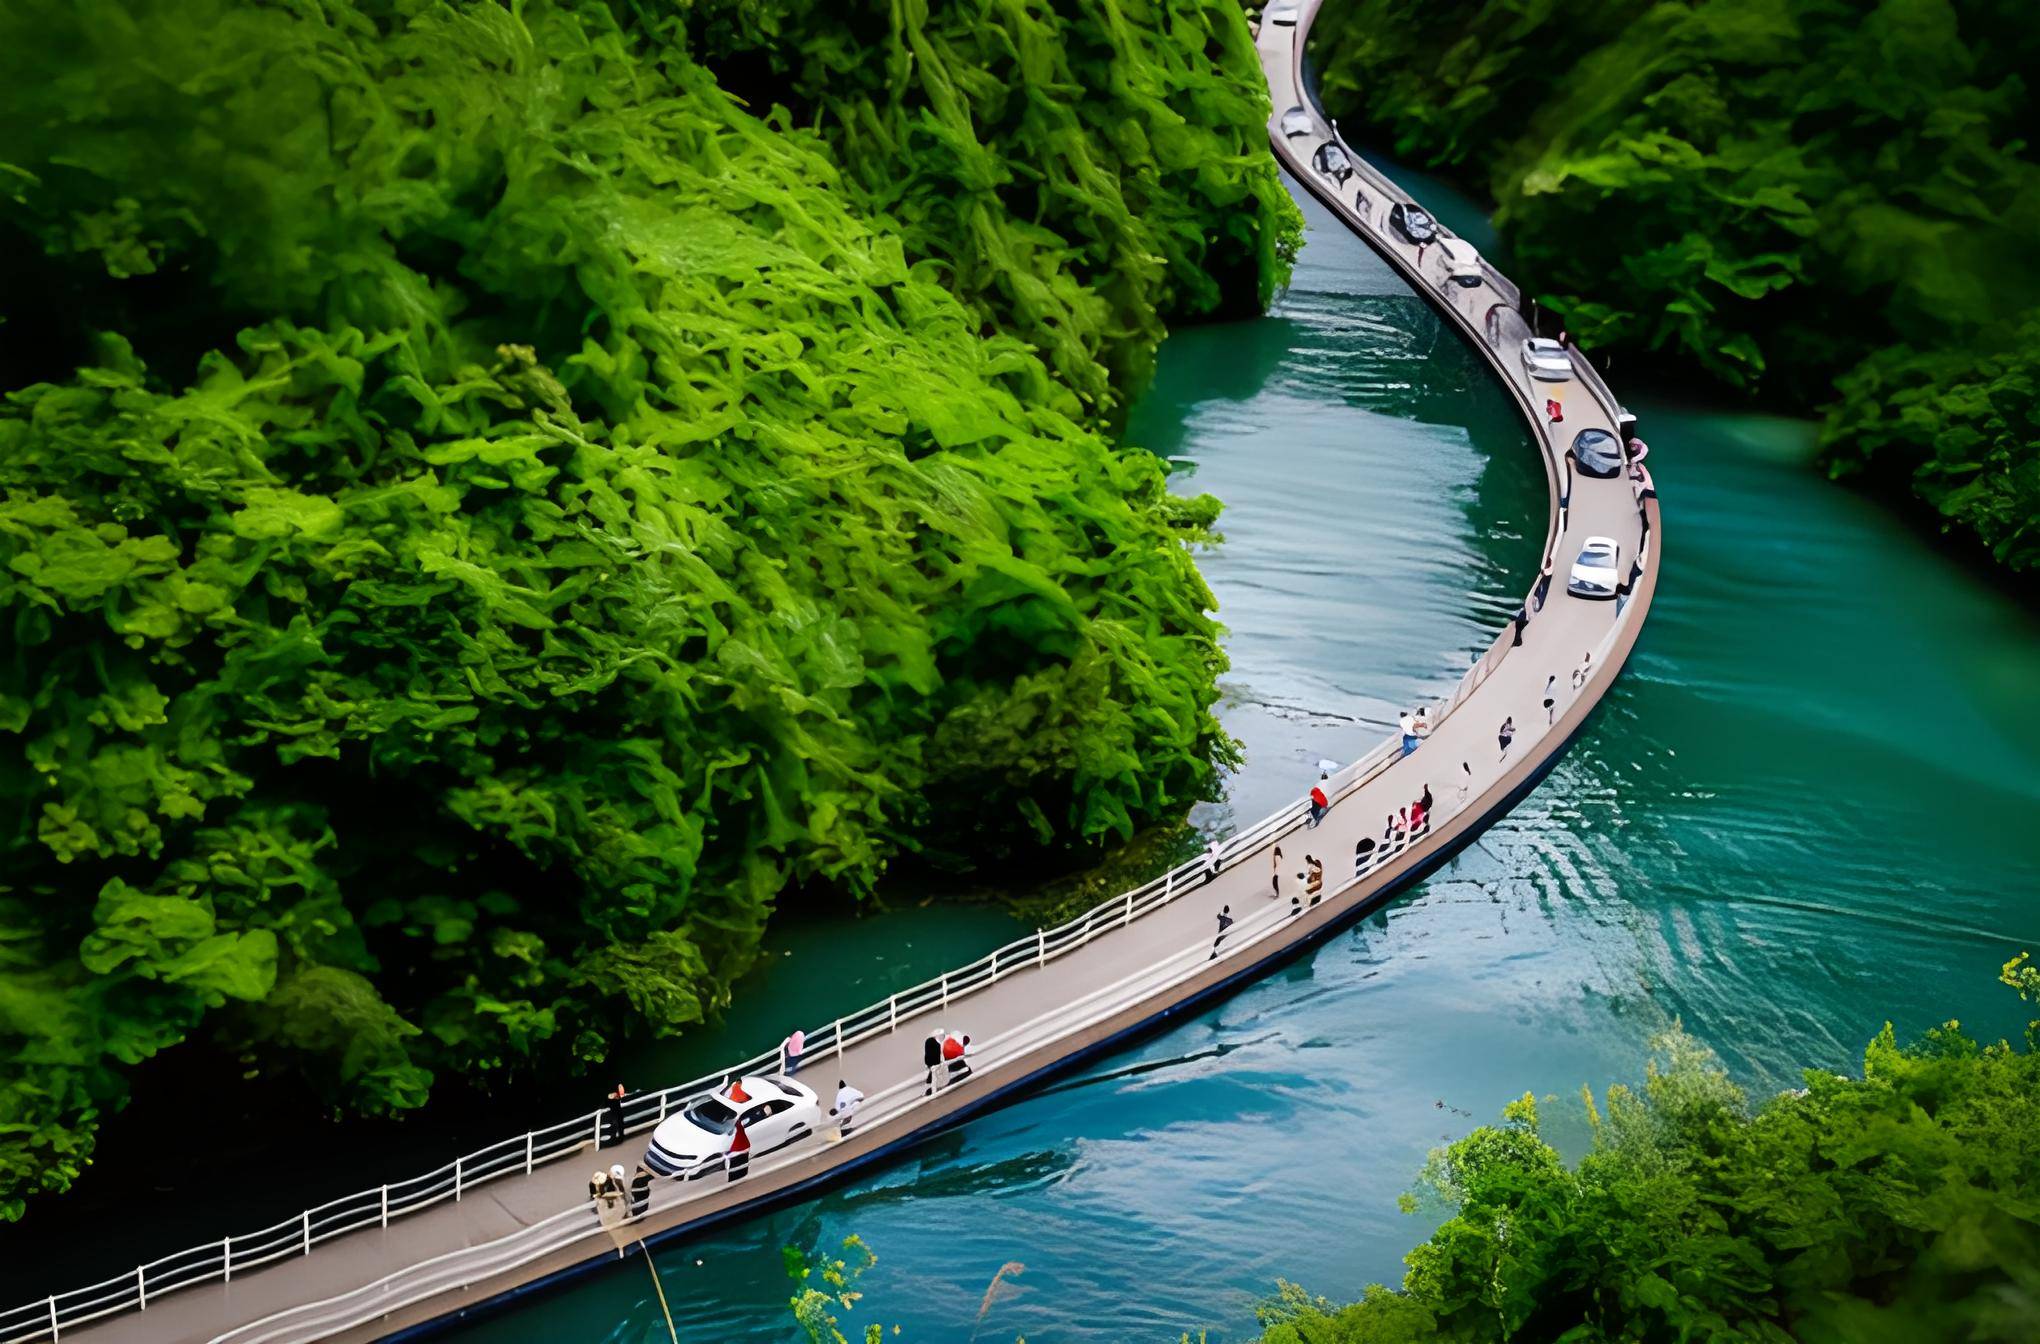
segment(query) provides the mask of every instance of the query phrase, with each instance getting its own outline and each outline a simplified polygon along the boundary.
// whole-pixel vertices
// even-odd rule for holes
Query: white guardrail
[[[28,1344],[121,1312],[145,1308],[150,1300],[180,1288],[231,1278],[279,1260],[310,1253],[320,1243],[452,1200],[499,1176],[521,1174],[601,1143],[606,1113],[599,1109],[480,1149],[426,1174],[332,1200],[271,1227],[176,1252],[105,1281],[0,1312],[0,1344]],[[1057,926],[1008,943],[976,961],[808,1032],[804,1057],[815,1058],[895,1030],[900,1020],[994,983],[1005,973],[1041,965],[1163,906],[1199,884],[1207,858],[1203,855]],[[472,1283],[550,1253],[590,1234],[590,1208],[584,1204],[495,1241],[421,1263],[342,1297],[287,1312],[220,1337],[241,1344],[316,1337],[302,1312],[334,1312],[326,1331],[378,1315],[460,1284]],[[996,1068],[998,1053],[1017,1054],[1016,1043],[1053,1020],[1061,1024],[1046,1040],[1110,1015],[1174,977],[1193,973],[1210,945],[1202,941],[1134,975],[983,1043],[973,1054],[974,1071]],[[776,1049],[690,1082],[629,1098],[625,1107],[625,1134],[645,1132],[696,1097],[715,1090],[733,1076],[773,1070],[781,1063]],[[1301,799],[1227,839],[1218,854],[1227,867],[1296,827],[1309,809]],[[1513,630],[1505,628],[1436,707],[1435,722],[1442,722],[1492,674],[1513,646]],[[1370,781],[1401,754],[1393,737],[1334,776],[1329,794],[1336,803]],[[909,1113],[923,1101],[919,1075],[866,1099],[861,1126]],[[1223,957],[1268,937],[1289,912],[1285,904],[1241,919],[1226,936]],[[1383,202],[1409,198],[1342,140],[1333,125],[1332,135]],[[1572,352],[1581,380],[1619,428],[1622,409],[1583,355]],[[1326,893],[1324,900],[1341,894],[1408,847],[1408,841],[1379,847],[1368,866]],[[1136,989],[1073,1024],[1067,1015],[1119,991]],[[1623,628],[1618,621],[1593,652],[1599,667]],[[1516,296],[1515,286],[1489,268],[1489,282],[1504,296]],[[699,1193],[679,1188],[652,1206],[663,1209]],[[1651,538],[1646,530],[1635,566],[1646,565]],[[1433,821],[1457,814],[1441,807]]]
[[[267,1228],[186,1249],[101,1282],[0,1313],[0,1344],[26,1344],[126,1310],[140,1309],[169,1291],[213,1281],[223,1281],[290,1256],[306,1255],[323,1242],[461,1197],[487,1181],[509,1174],[528,1174],[538,1166],[601,1144],[606,1112],[599,1109],[471,1152],[432,1172],[332,1200]],[[921,983],[806,1034],[805,1058],[817,1058],[893,1030],[901,1019],[949,1002],[1018,969],[1040,965],[1173,900],[1202,876],[1203,854],[1058,926],[1016,940],[959,969]],[[631,1097],[625,1107],[625,1134],[648,1131],[686,1102],[720,1087],[732,1076],[775,1070],[780,1062],[776,1049],[683,1084]],[[1309,809],[1305,799],[1228,838],[1219,852],[1221,866],[1252,853],[1298,824]],[[1399,754],[1393,739],[1334,775],[1330,795],[1337,801],[1366,783]]]
[[[293,1307],[218,1335],[210,1344],[277,1344],[320,1339],[447,1291],[485,1281],[590,1238],[604,1223],[600,1206],[589,1201],[494,1241],[450,1252],[333,1298]],[[1346,893],[1386,863],[1405,854],[1429,828],[1415,836],[1400,835],[1357,858],[1354,872],[1304,904],[1301,890],[1241,917],[1215,946],[1203,936],[1138,971],[1055,1008],[974,1046],[970,1056],[972,1078],[1020,1066],[1037,1050],[1119,1014],[1220,961],[1235,960],[1279,933],[1288,919]],[[857,1113],[858,1130],[891,1124],[910,1132],[913,1113],[936,1102],[920,1069],[867,1098]],[[1129,904],[1124,896],[1063,927],[1080,947],[1091,916],[1103,913],[1106,927],[1118,927],[1201,887],[1201,882],[1166,883]],[[623,1246],[638,1238],[629,1229],[651,1216],[695,1200],[721,1184],[712,1176],[699,1184],[658,1181],[645,1208],[635,1215],[618,1212],[609,1222]],[[752,1160],[750,1175],[774,1171],[812,1158],[814,1149],[803,1148]],[[1393,739],[1368,756],[1379,765],[1348,767],[1370,775],[1402,753]],[[1029,952],[1024,963],[1035,966],[1055,951],[1017,943]],[[1440,822],[1465,809],[1459,804],[1440,806]],[[1277,815],[1296,818],[1298,808]]]

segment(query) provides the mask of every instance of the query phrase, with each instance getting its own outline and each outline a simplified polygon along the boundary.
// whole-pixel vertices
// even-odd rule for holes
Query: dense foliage
[[[1587,1094],[1592,1150],[1571,1168],[1540,1134],[1537,1105],[1527,1096],[1505,1109],[1506,1124],[1483,1128],[1432,1155],[1422,1187],[1448,1204],[1452,1216],[1409,1256],[1401,1290],[1372,1286],[1360,1302],[1336,1308],[1291,1286],[1266,1310],[1264,1344],[1392,1344],[1418,1340],[1503,1341],[1719,1340],[1875,1344],[1930,1340],[2029,1341],[2040,1311],[2040,1023],[2029,1029],[2024,1046],[1977,1044],[1951,1022],[1902,1047],[1888,1024],[1867,1049],[1860,1079],[1808,1070],[1804,1087],[1752,1110],[1706,1049],[1676,1031],[1663,1039],[1643,1090],[1610,1089],[1604,1115]],[[2040,999],[2040,978],[2015,961],[2006,978]]]
[[[2040,166],[2031,147],[2040,119],[2031,72],[2040,68],[2040,36],[2027,5],[1988,0],[1334,0],[1313,30],[1328,105],[1419,164],[1485,175],[1516,276],[1587,345],[1651,352],[1677,369],[1768,391],[1778,403],[1809,409],[1841,398],[1827,420],[1823,447],[1832,472],[1913,481],[1922,496],[2015,569],[2040,565],[2040,451],[2032,367],[2040,358]]]
[[[0,294],[0,1214],[74,1179],[129,1067],[199,1032],[258,1070],[306,1074],[338,1105],[382,1111],[419,1105],[435,1077],[601,1058],[622,1031],[671,1031],[714,1010],[789,883],[864,893],[903,848],[1096,843],[1206,794],[1228,747],[1209,712],[1222,657],[1189,546],[1208,537],[1216,503],[1170,497],[1160,465],[1105,438],[1171,317],[1255,305],[1281,277],[1298,224],[1264,148],[1265,98],[1240,12],[1226,0],[925,3],[439,4],[424,0],[40,0],[0,10]]]

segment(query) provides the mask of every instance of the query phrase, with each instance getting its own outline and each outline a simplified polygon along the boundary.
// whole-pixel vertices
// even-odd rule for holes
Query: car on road
[[[1477,287],[1485,281],[1485,275],[1481,259],[1477,251],[1462,239],[1450,239],[1439,242],[1448,278],[1452,284],[1467,288]]]
[[[1389,226],[1407,242],[1413,245],[1423,245],[1437,241],[1439,234],[1435,220],[1419,207],[1413,204],[1399,202],[1391,207],[1389,214]]]
[[[1265,21],[1282,26],[1295,26],[1299,20],[1302,0],[1272,0],[1263,12]]]
[[[1576,433],[1570,450],[1579,471],[1586,476],[1602,479],[1614,478],[1620,474],[1623,464],[1621,448],[1613,434],[1599,428],[1585,428]]]
[[[660,1175],[683,1179],[699,1179],[723,1168],[738,1123],[743,1124],[753,1159],[804,1140],[819,1132],[823,1124],[817,1095],[804,1085],[781,1075],[743,1077],[726,1087],[695,1100],[657,1126],[643,1159],[646,1166]]]
[[[1280,123],[1280,130],[1285,137],[1290,138],[1311,133],[1313,129],[1313,121],[1309,111],[1299,104],[1290,108],[1283,114]]]
[[[1572,595],[1593,600],[1613,599],[1617,593],[1621,555],[1620,546],[1612,538],[1591,535],[1585,542],[1571,568],[1566,589]]]
[[[1319,147],[1313,157],[1313,166],[1321,175],[1331,178],[1342,185],[1353,175],[1354,169],[1350,159],[1342,147],[1335,143],[1327,142]]]
[[[1533,379],[1543,381],[1564,381],[1573,378],[1573,369],[1569,353],[1559,341],[1548,338],[1534,337],[1523,340],[1521,348],[1521,358],[1526,374]]]

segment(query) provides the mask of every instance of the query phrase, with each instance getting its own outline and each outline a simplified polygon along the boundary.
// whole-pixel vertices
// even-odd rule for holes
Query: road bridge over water
[[[1597,480],[1572,471],[1564,453],[1580,429],[1626,430],[1618,403],[1578,355],[1569,381],[1532,382],[1517,355],[1527,330],[1514,286],[1488,268],[1473,287],[1452,280],[1444,248],[1411,246],[1388,228],[1388,209],[1410,198],[1348,148],[1355,171],[1340,181],[1313,166],[1336,135],[1304,91],[1300,56],[1320,0],[1301,0],[1293,24],[1267,21],[1257,37],[1274,107],[1270,141],[1286,168],[1452,321],[1515,396],[1542,456],[1551,488],[1546,557],[1554,572],[1551,596],[1519,632],[1506,628],[1431,713],[1434,729],[1411,754],[1393,739],[1332,776],[1330,814],[1309,829],[1304,800],[1226,839],[1215,876],[1192,864],[949,974],[807,1033],[810,1077],[848,1077],[870,1094],[848,1139],[808,1141],[757,1159],[743,1181],[662,1182],[621,1239],[630,1253],[836,1182],[1136,1034],[1184,1014],[1331,934],[1445,862],[1542,779],[1619,673],[1649,610],[1658,575],[1658,507],[1646,475]],[[596,1153],[599,1112],[509,1139],[428,1174],[337,1201],[268,1229],[187,1250],[98,1285],[0,1313],[0,1344],[56,1339],[104,1344],[269,1344],[320,1339],[367,1340],[418,1331],[613,1261],[620,1251],[586,1197],[588,1167],[636,1160],[657,1121],[731,1075],[776,1071],[775,1055],[633,1100],[627,1144]],[[1564,594],[1565,571],[1587,536],[1615,538],[1631,585],[1621,601],[1583,601]],[[973,1034],[972,1076],[927,1095],[920,1053],[937,1026]],[[1429,788],[1436,807],[1424,832],[1383,843],[1383,822]],[[1325,888],[1316,903],[1292,905],[1306,852],[1324,860]],[[1236,921],[1213,954],[1217,912],[1227,906]],[[1282,113],[1303,106],[1307,125],[1283,130]],[[1548,422],[1546,398],[1562,400],[1563,423]],[[1505,719],[1517,730],[1506,753],[1496,736]],[[1546,713],[1546,680],[1555,677],[1555,705]]]

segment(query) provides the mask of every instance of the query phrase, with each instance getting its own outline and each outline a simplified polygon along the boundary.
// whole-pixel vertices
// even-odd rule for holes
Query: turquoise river
[[[1527,1091],[1554,1097],[1555,1134],[1577,1146],[1577,1089],[1640,1078],[1649,1036],[1677,1021],[1714,1046],[1755,1095],[1795,1085],[1802,1065],[1848,1070],[1887,1017],[1906,1032],[1952,1017],[1999,1035],[2021,1020],[1996,967],[2040,932],[2040,632],[2032,616],[1882,510],[1814,472],[1806,423],[1695,407],[1629,387],[1664,499],[1666,567],[1650,625],[1625,677],[1561,766],[1512,816],[1396,906],[1210,1011],[824,1196],[657,1252],[682,1341],[794,1340],[780,1247],[821,1255],[858,1233],[880,1257],[844,1327],[900,1324],[905,1340],[1151,1341],[1251,1339],[1254,1302],[1284,1276],[1335,1298],[1399,1276],[1399,1258],[1432,1224],[1396,1206],[1428,1152]],[[1398,708],[1446,689],[1526,588],[1542,541],[1546,488],[1521,425],[1478,359],[1367,249],[1311,208],[1312,231],[1289,293],[1270,318],[1174,335],[1129,437],[1184,464],[1183,486],[1223,498],[1225,543],[1203,559],[1231,634],[1226,721],[1249,757],[1206,827],[1249,822],[1302,790],[1320,756],[1347,760],[1386,733]],[[857,921],[809,919],[784,932],[725,1027],[670,1052],[672,1074],[774,1042],[791,1021],[829,1017],[982,951],[1015,931],[995,912],[924,907]],[[632,1262],[457,1333],[463,1344],[666,1339],[645,1267]],[[987,1286],[1008,1261],[1023,1266],[988,1302]]]

